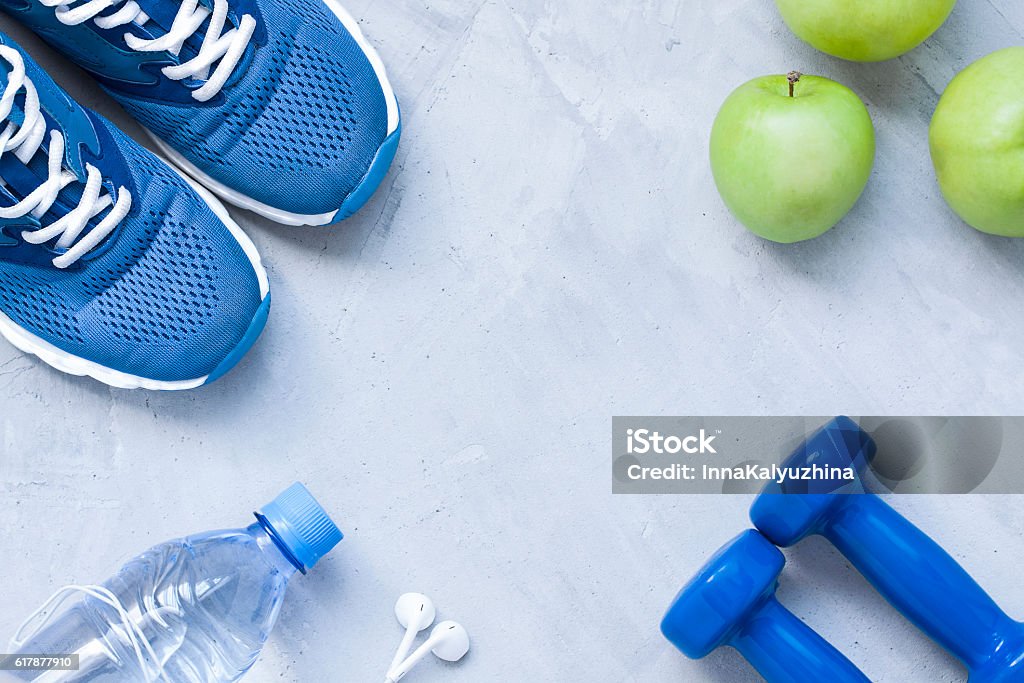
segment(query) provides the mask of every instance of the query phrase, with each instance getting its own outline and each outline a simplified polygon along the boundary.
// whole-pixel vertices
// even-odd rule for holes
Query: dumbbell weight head
[[[756,531],[747,530],[736,537],[712,556],[696,576],[681,589],[661,622],[661,630],[665,637],[687,656],[694,659],[701,658],[728,642],[756,608],[774,593],[778,578],[785,561],[781,552]]]
[[[757,669],[768,683],[803,683],[807,681],[828,681],[832,683],[869,683],[867,678],[837,650],[779,603],[774,594],[784,560],[783,554],[756,530],[748,530],[736,537],[713,556],[690,582],[678,594],[663,619],[661,629],[666,638],[690,658],[702,658],[716,648],[725,645],[733,647]]]
[[[785,469],[812,467],[851,467],[854,471],[854,480],[814,479],[809,480],[787,479],[782,485],[773,480],[767,484],[752,506],[750,516],[759,530],[773,542],[784,547],[791,546],[808,535],[819,532],[835,507],[843,504],[843,496],[834,494],[856,494],[865,491],[859,476],[875,456],[876,446],[871,437],[852,420],[845,417],[838,417],[829,422],[803,442],[780,466]]]

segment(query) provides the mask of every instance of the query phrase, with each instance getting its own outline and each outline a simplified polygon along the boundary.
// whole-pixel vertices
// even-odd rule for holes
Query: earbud
[[[462,658],[468,651],[470,646],[468,633],[461,625],[452,621],[443,621],[436,625],[427,640],[410,656],[397,667],[388,672],[385,683],[396,683],[400,680],[421,660],[430,652],[441,659],[453,662]]]
[[[398,621],[406,630],[399,647],[388,669],[390,671],[398,667],[408,655],[416,635],[433,623],[436,613],[434,604],[427,596],[417,593],[407,593],[400,596],[395,606],[395,614]]]

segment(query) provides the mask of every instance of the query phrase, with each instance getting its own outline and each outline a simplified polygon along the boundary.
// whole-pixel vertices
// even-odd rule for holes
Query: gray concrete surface
[[[403,107],[406,131],[394,169],[373,201],[356,217],[332,229],[279,227],[234,210],[261,250],[273,279],[274,307],[264,338],[234,372],[210,387],[183,394],[129,393],[61,374],[0,344],[2,406],[0,631],[5,635],[58,585],[102,579],[129,556],[166,537],[247,522],[250,511],[296,478],[305,481],[334,513],[349,537],[313,574],[298,579],[265,654],[248,681],[378,681],[401,635],[390,610],[400,592],[417,589],[435,597],[442,617],[461,620],[474,636],[474,650],[461,665],[426,663],[408,681],[755,681],[733,652],[690,663],[663,642],[656,623],[677,588],[711,551],[745,526],[746,497],[611,497],[608,442],[611,414],[1014,413],[1022,406],[1024,242],[982,236],[960,223],[940,199],[927,154],[926,126],[939,94],[956,71],[995,49],[1024,41],[1024,6],[1015,0],[963,0],[938,34],[909,56],[876,66],[847,64],[816,53],[789,34],[768,0],[595,2],[348,0],[387,63]],[[707,136],[716,108],[732,88],[751,77],[795,69],[837,78],[864,96],[878,128],[878,161],[865,196],[841,226],[814,242],[784,248],[757,240],[731,220],[713,188],[706,160]],[[781,592],[785,603],[836,643],[875,681],[963,681],[963,671],[898,617],[825,544],[810,542],[796,550]],[[1018,572],[1024,515],[1018,498],[906,498],[894,503],[950,548],[1012,614],[1024,615]],[[5,20],[0,22],[81,100],[139,133],[89,79]]]

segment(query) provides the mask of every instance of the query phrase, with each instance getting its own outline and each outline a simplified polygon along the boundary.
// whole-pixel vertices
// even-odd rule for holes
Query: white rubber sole
[[[313,226],[327,225],[333,222],[340,209],[320,214],[302,214],[285,211],[258,201],[227,186],[206,174],[144,126],[143,128],[161,153],[205,186],[229,203],[254,212],[282,224],[296,226],[308,225]],[[380,57],[364,36],[357,22],[337,0],[323,0],[355,40],[369,61],[380,84],[386,102],[387,128],[385,139],[398,129],[400,120],[399,109],[396,96],[387,76],[386,69]]]
[[[66,352],[22,327],[0,311],[0,334],[21,351],[34,355],[57,370],[77,376],[88,376],[113,387],[129,389],[141,388],[152,390],[183,390],[198,387],[206,382],[210,375],[188,380],[164,381],[128,374]],[[188,182],[221,220],[238,242],[254,268],[260,288],[261,300],[265,300],[269,292],[269,282],[256,247],[240,227],[234,222],[221,202],[194,181],[175,169],[178,174]]]

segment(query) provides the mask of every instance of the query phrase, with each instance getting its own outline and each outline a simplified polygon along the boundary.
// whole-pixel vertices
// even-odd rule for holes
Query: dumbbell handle
[[[974,670],[991,658],[1002,641],[1020,629],[957,562],[929,537],[874,494],[845,495],[843,503],[821,533],[833,543],[886,599],[920,629]]]
[[[828,681],[832,683],[869,683],[869,679],[840,652],[783,606],[773,596],[768,598],[759,611],[750,618],[729,644],[738,650],[765,679],[769,683],[807,683],[813,681]]]

